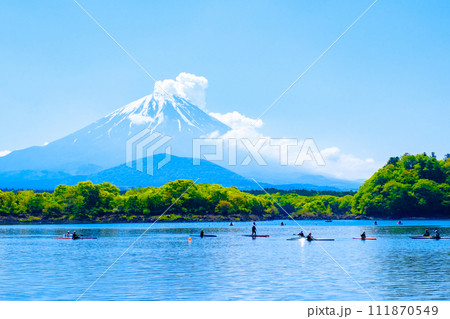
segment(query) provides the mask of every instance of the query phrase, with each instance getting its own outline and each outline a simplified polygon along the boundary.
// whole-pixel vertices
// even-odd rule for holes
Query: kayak
[[[243,235],[241,236],[248,237],[269,237],[269,235]]]
[[[376,238],[368,238],[366,237],[365,239],[358,237],[352,239],[368,240],[376,240]]]
[[[205,235],[207,234],[203,235],[203,237],[218,237],[215,235]],[[195,237],[201,237],[201,235],[190,235],[188,236]]]
[[[412,236],[409,238],[416,239],[436,239],[436,237],[434,236]],[[438,239],[450,239],[450,237],[441,237]]]
[[[97,239],[97,237],[80,237],[73,240],[82,239]],[[54,238],[57,239],[74,239],[71,237],[62,237],[60,238]]]
[[[306,239],[308,238],[303,237],[301,238],[290,238],[286,240],[299,240],[304,239],[308,241],[334,241],[334,239],[318,238],[314,238],[310,240]]]

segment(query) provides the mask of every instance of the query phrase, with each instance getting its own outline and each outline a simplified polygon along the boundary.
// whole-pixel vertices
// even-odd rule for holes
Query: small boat
[[[326,220],[324,221],[326,222],[332,222],[332,220],[330,219]]]
[[[286,240],[300,240],[304,239],[308,241],[334,241],[334,239],[320,238],[307,239],[306,237],[302,237],[298,238],[290,238]]]
[[[376,238],[369,238],[367,237],[363,239],[364,238],[359,237],[355,237],[351,239],[369,240],[376,240]]]
[[[411,239],[438,239],[436,240],[443,239],[450,239],[450,237],[443,237],[437,238],[434,236],[410,236]]]
[[[203,235],[203,237],[217,237],[217,235],[205,235],[207,234]],[[201,235],[190,235],[188,236],[195,237],[201,237]]]
[[[97,237],[80,237],[76,238],[68,237],[61,237],[59,238],[54,238],[57,239],[71,239],[75,240],[82,239],[97,239]]]
[[[248,237],[269,237],[269,235],[243,235],[241,236]]]

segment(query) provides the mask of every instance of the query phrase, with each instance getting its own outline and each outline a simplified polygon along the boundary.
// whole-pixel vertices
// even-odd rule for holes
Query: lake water
[[[336,241],[322,242],[287,241],[300,228],[291,220],[280,226],[281,221],[257,222],[258,234],[270,234],[269,238],[250,238],[240,236],[251,232],[251,222],[237,222],[231,227],[226,223],[157,223],[88,290],[80,300],[370,300],[369,294],[376,300],[450,300],[450,240],[413,240],[408,236],[421,235],[426,227],[431,230],[438,225],[442,236],[450,236],[450,221],[403,221],[403,226],[397,226],[395,221],[378,221],[378,226],[374,226],[371,221],[298,221],[304,228],[318,238],[334,238]],[[48,225],[0,226],[0,300],[76,300],[151,224],[105,224],[99,225]],[[97,236],[98,240],[55,240],[69,230],[75,230],[87,236]],[[193,238],[189,241],[189,235],[199,233],[202,228],[209,234],[217,234],[216,238]],[[369,237],[377,237],[375,241],[354,240],[364,230]]]

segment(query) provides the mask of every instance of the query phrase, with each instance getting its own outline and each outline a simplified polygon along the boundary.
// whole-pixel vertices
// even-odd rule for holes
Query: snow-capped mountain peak
[[[1,170],[6,171],[10,170],[31,169],[59,169],[66,170],[68,166],[96,165],[102,168],[107,168],[125,163],[126,159],[126,144],[129,139],[145,129],[171,137],[172,151],[174,155],[185,156],[192,156],[192,139],[216,132],[223,134],[231,128],[209,115],[186,99],[175,95],[161,94],[155,90],[155,92],[119,108],[96,122],[76,132],[38,149],[34,147],[12,153],[4,157],[0,158]],[[32,164],[28,159],[33,158]]]

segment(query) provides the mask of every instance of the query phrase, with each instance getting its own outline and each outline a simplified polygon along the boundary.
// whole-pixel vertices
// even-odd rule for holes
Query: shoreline
[[[51,225],[90,224],[94,225],[97,224],[130,224],[153,223],[158,220],[156,217],[151,219],[135,219],[131,220],[121,219],[114,219],[101,221],[83,220],[52,220],[32,221],[4,220],[0,221],[0,226],[9,226],[32,225]],[[369,217],[363,218],[332,218],[328,219],[320,218],[295,218],[294,221],[327,221],[325,220],[340,221],[344,220],[353,221],[396,221],[400,220],[405,221],[412,220],[410,221],[443,220],[450,220],[450,219],[437,216],[432,218],[413,217],[397,219],[391,218],[373,218]],[[210,223],[221,222],[245,222],[260,221],[258,222],[267,221],[290,221],[293,219],[287,218],[281,219],[277,218],[269,219],[225,219],[209,218],[197,219],[180,218],[172,220],[159,220],[160,223],[197,223],[206,222]]]

